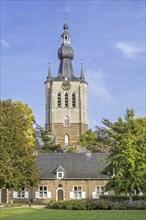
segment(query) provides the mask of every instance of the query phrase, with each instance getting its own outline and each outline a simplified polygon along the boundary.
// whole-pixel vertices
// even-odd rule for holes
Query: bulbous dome
[[[67,29],[68,29],[68,24],[66,22],[63,26],[64,30]]]
[[[60,60],[66,58],[73,60],[74,56],[74,52],[71,46],[69,45],[62,45],[58,50],[58,56]]]

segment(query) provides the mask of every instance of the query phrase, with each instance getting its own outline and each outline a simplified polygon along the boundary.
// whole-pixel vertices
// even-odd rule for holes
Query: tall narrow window
[[[59,91],[58,96],[58,107],[61,107],[61,93]]]
[[[47,186],[40,186],[39,189],[39,197],[42,198],[47,198],[47,193],[48,189],[47,191]]]
[[[24,198],[25,196],[25,189],[23,188],[22,187],[21,191],[18,192],[18,197],[20,198]]]
[[[64,124],[65,127],[69,127],[69,118],[70,117],[66,116],[65,115]]]
[[[65,146],[68,146],[69,144],[69,137],[66,133],[65,138]]]
[[[74,186],[74,198],[82,198],[82,191],[80,186]]]
[[[72,107],[76,107],[76,97],[74,92],[72,95]]]
[[[65,107],[68,107],[68,93],[65,93]]]

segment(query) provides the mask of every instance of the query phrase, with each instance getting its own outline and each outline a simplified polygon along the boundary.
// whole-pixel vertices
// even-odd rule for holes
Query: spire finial
[[[49,57],[49,63],[48,74],[47,78],[48,80],[51,79],[51,68],[50,67],[51,61]]]
[[[69,14],[68,10],[69,11],[66,7],[65,9],[65,13],[64,11],[65,19],[65,23],[67,23],[67,17]]]
[[[85,80],[83,68],[83,60],[81,58],[81,73],[80,78],[81,80]]]

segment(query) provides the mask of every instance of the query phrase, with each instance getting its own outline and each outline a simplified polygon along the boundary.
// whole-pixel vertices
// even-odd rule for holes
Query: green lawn
[[[146,212],[144,211],[136,211],[125,210],[121,211],[111,210],[107,210],[87,211],[61,210],[50,210],[43,208],[39,209],[33,208],[1,208],[0,213],[0,219],[3,220],[99,220],[146,220]]]

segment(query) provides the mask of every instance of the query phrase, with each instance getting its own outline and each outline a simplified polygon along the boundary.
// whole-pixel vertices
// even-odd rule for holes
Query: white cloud
[[[1,43],[1,46],[5,48],[9,48],[9,44],[4,40],[1,40],[0,45]]]
[[[90,90],[89,91],[89,96],[93,96],[90,98],[96,98],[106,101],[106,102],[109,101],[113,103],[114,103],[113,97],[112,96],[105,83],[105,78],[104,80],[105,76],[104,73],[100,70],[96,72],[96,73],[92,71],[88,71],[86,74],[86,78],[89,85]]]
[[[132,43],[122,42],[117,42],[116,44],[115,42],[115,47],[123,52],[123,54],[127,56],[127,57],[132,59],[136,58],[136,56],[140,53],[144,52],[144,49],[135,45],[131,44]]]

